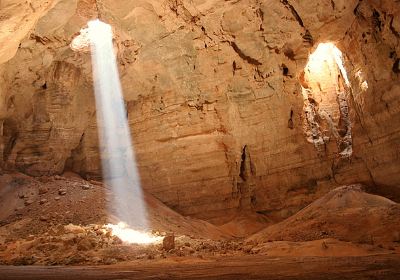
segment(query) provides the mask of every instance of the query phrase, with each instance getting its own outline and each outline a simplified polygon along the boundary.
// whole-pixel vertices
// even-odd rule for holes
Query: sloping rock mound
[[[233,219],[227,223],[219,226],[220,229],[229,234],[237,238],[244,238],[249,236],[261,230],[274,223],[273,221],[269,219],[265,216],[260,214],[248,212],[243,212],[245,213],[240,213]]]
[[[185,217],[172,210],[150,194],[144,192],[144,199],[148,210],[149,231],[154,237],[163,238],[172,232],[175,236],[175,248],[166,251],[158,242],[146,245],[124,243],[119,237],[112,235],[112,231],[104,224],[120,222],[112,214],[112,208],[109,204],[111,191],[107,185],[97,181],[87,181],[72,173],[61,176],[44,176],[36,178],[18,173],[0,175],[0,264],[27,265],[37,264],[48,265],[97,264],[110,264],[122,261],[141,259],[161,259],[170,256],[201,256],[213,253],[223,249],[226,253],[234,254],[242,244],[233,240],[230,234],[205,221]]]
[[[299,212],[282,222],[269,227],[250,237],[249,240],[260,242],[281,240],[290,241],[305,241],[321,239],[330,237],[345,241],[368,243],[400,242],[400,205],[386,198],[366,193],[361,185],[352,185],[338,188],[330,192],[314,202]]]
[[[107,214],[109,196],[111,192],[105,184],[95,181],[87,181],[74,175],[42,177],[36,178],[17,173],[0,175],[0,244],[3,239],[9,239],[26,238],[30,235],[39,235],[54,227],[61,225],[73,224],[88,225],[93,224],[102,225],[110,222],[115,223],[119,222]],[[162,232],[174,232],[179,235],[186,235],[198,238],[220,239],[229,238],[229,235],[210,223],[200,220],[185,217],[172,210],[150,194],[144,193],[144,199],[147,206],[149,223],[152,230]]]

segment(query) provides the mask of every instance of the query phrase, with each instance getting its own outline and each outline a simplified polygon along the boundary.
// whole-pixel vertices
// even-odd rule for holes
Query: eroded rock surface
[[[358,243],[381,244],[395,242],[399,242],[400,234],[400,227],[398,223],[398,216],[400,211],[399,204],[380,196],[368,194],[363,191],[363,187],[359,185],[353,185],[336,188],[327,194],[306,207],[294,215],[280,223],[278,223],[263,230],[248,238],[249,241],[260,242],[280,240],[291,241],[317,240],[332,237],[345,241]]]
[[[87,181],[72,173],[67,173],[63,176],[45,176],[38,178],[18,173],[0,175],[0,265],[104,265],[136,261],[156,262],[160,260],[189,263],[196,259],[208,262],[219,262],[224,259],[236,256],[257,255],[280,257],[351,257],[386,255],[398,256],[400,252],[400,208],[398,204],[386,198],[365,193],[361,185],[343,186],[332,191],[282,222],[274,224],[254,217],[239,217],[227,224],[219,226],[200,220],[182,216],[169,208],[151,195],[144,195],[148,211],[149,229],[139,230],[133,235],[134,229],[120,223],[111,213],[114,205],[110,204],[112,193],[108,186],[97,181]],[[59,195],[60,187],[68,191],[64,196]]]
[[[0,5],[0,117],[1,137],[0,155],[3,169],[16,169],[31,175],[49,175],[71,170],[89,178],[99,178],[101,173],[95,106],[92,85],[90,53],[86,51],[73,51],[69,45],[90,19],[99,18],[112,24],[126,106],[135,146],[143,187],[162,201],[181,213],[218,222],[228,221],[240,208],[265,213],[279,219],[287,217],[330,190],[334,185],[363,182],[375,190],[399,200],[400,167],[399,98],[400,16],[399,5],[394,1],[347,1],[343,0],[305,1],[294,0],[276,1],[190,1],[180,0],[152,1],[78,0],[38,1],[2,1]],[[351,85],[345,96],[349,109],[353,153],[350,158],[341,156],[342,150],[333,136],[320,150],[307,140],[301,78],[309,56],[321,42],[334,42],[343,53]],[[327,135],[335,133],[326,125]]]

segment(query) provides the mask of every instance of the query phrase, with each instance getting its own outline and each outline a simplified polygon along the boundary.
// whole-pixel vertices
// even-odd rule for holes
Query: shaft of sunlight
[[[113,47],[113,35],[111,26],[98,20],[88,22],[88,28],[92,57],[93,76],[97,111],[97,118],[99,129],[100,151],[102,161],[103,173],[103,177],[109,187],[111,187],[112,195],[109,207],[110,212],[116,216],[120,221],[125,223],[136,230],[147,230],[148,226],[147,219],[147,214],[142,192],[139,174],[126,113],[115,55]]]

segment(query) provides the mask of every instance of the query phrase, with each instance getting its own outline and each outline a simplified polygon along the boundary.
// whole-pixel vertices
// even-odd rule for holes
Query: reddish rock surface
[[[281,240],[290,241],[296,241],[315,240],[332,237],[336,238],[343,241],[381,245],[400,242],[400,224],[398,223],[400,211],[399,204],[382,197],[365,193],[360,185],[354,185],[337,188],[284,221],[271,226],[253,235],[249,240],[261,242]]]
[[[365,183],[373,191],[399,201],[400,165],[399,102],[400,10],[396,1],[337,1],[216,1],[156,1],[73,0],[33,1],[0,1],[0,160],[3,170],[17,170],[34,176],[60,174],[66,171],[74,171],[87,178],[99,178],[101,174],[94,99],[92,85],[90,54],[84,51],[73,51],[69,45],[89,20],[99,17],[113,26],[121,80],[144,189],[180,213],[222,224],[234,218],[241,210],[267,214],[275,220],[283,220],[340,184]],[[309,56],[321,42],[334,42],[342,52],[351,85],[344,96],[349,108],[353,152],[350,158],[341,156],[342,149],[335,137],[325,138],[323,145],[318,147],[308,141],[301,81]],[[326,130],[323,135],[333,135],[335,130],[322,123],[323,111],[316,111],[316,124]],[[319,90],[313,85],[310,89],[315,93]],[[341,102],[334,98],[329,102]]]
[[[128,244],[113,234],[107,223],[118,223],[111,214],[113,205],[109,205],[109,188],[98,182],[94,184],[69,174],[65,176],[35,178],[15,173],[0,176],[0,265],[109,265],[124,262],[141,261],[158,263],[164,259],[173,266],[174,261],[191,263],[236,257],[245,263],[248,255],[256,257],[256,255],[282,257],[326,257],[333,261],[337,257],[351,256],[361,259],[366,256],[400,256],[399,204],[382,197],[365,193],[360,186],[345,186],[332,191],[296,214],[280,223],[250,215],[237,217],[223,226],[216,226],[207,222],[183,216],[170,209],[151,195],[145,194],[150,229],[147,231],[160,240],[148,245]],[[59,187],[67,189],[66,195],[58,196]],[[38,191],[44,186],[47,190],[46,194]],[[81,187],[87,185],[91,187],[86,190]],[[26,204],[27,199],[32,203]]]

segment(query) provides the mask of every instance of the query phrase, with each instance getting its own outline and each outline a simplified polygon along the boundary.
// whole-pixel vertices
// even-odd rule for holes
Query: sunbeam
[[[122,228],[117,226],[111,228],[114,230],[118,228],[118,232],[124,232],[130,227],[142,231],[148,229],[147,215],[142,193],[140,178],[138,171],[124,104],[121,86],[112,41],[112,30],[111,26],[98,20],[88,22],[89,35],[92,54],[93,69],[93,73],[99,129],[99,135],[103,172],[103,177],[112,190],[112,196],[109,207],[110,211],[122,222],[128,224]],[[129,235],[135,236],[141,239],[141,235]]]

